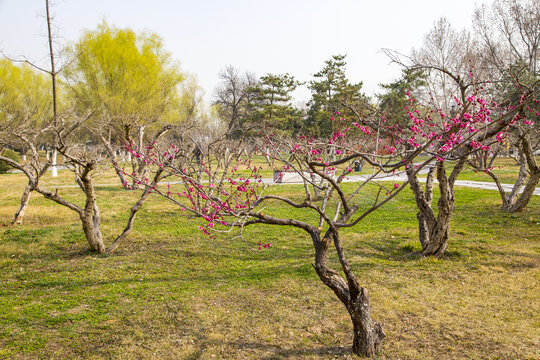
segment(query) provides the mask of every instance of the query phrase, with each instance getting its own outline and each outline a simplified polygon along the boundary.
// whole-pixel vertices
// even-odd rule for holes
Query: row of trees
[[[449,227],[455,201],[454,182],[467,165],[486,172],[496,180],[491,167],[494,158],[510,145],[516,148],[522,172],[511,194],[506,194],[499,183],[505,211],[519,211],[527,204],[540,177],[534,155],[539,105],[538,75],[537,71],[540,16],[537,1],[498,0],[492,10],[480,7],[475,15],[475,34],[457,33],[443,20],[437,23],[422,47],[407,57],[387,50],[391,59],[403,66],[403,78],[382,87],[386,90],[376,106],[361,91],[362,84],[351,84],[345,76],[345,55],[334,55],[308,85],[313,94],[305,112],[291,105],[292,91],[301,84],[290,75],[267,75],[259,78],[229,67],[220,73],[221,85],[216,89],[214,109],[222,129],[218,134],[201,107],[201,92],[194,77],[181,71],[155,34],[138,34],[102,23],[96,31],[86,32],[77,43],[68,47],[64,68],[56,69],[54,51],[50,46],[51,69],[40,73],[31,65],[18,65],[4,58],[0,63],[0,144],[30,151],[31,159],[22,164],[0,154],[0,159],[21,170],[29,180],[14,222],[20,223],[32,191],[78,213],[90,249],[99,252],[114,251],[132,230],[136,214],[151,194],[157,194],[205,220],[200,228],[212,238],[216,231],[259,224],[297,227],[305,231],[315,250],[315,269],[321,281],[331,289],[349,312],[354,329],[353,353],[371,356],[376,353],[384,336],[381,325],[371,319],[368,290],[361,286],[340,239],[342,229],[353,227],[410,186],[418,206],[419,237],[423,256],[442,256],[448,247]],[[107,248],[100,230],[101,218],[93,182],[105,166],[112,166],[126,190],[140,189],[125,228]],[[306,201],[267,194],[259,169],[248,157],[254,149],[265,154],[279,171],[294,171],[302,176],[306,190]],[[40,185],[40,179],[55,162],[39,156],[40,146],[60,153],[65,159],[65,167],[72,171],[86,201],[79,205]],[[370,163],[377,173],[352,189],[341,186],[357,161]],[[313,212],[313,221],[281,218],[271,210],[274,202]],[[403,184],[389,185],[375,181],[380,174],[390,174],[402,170],[408,178]],[[159,182],[168,177],[176,177],[183,189],[174,191]],[[332,245],[344,274],[329,267]],[[430,166],[424,189],[420,186],[419,171]],[[438,181],[440,197],[434,209],[434,179]],[[248,169],[248,174],[238,172],[241,166]]]
[[[233,137],[243,132],[247,131],[255,125],[263,123],[265,131],[271,129],[285,135],[292,136],[300,134],[309,134],[313,136],[328,136],[334,130],[330,118],[336,112],[348,113],[347,109],[342,103],[347,103],[358,108],[369,103],[369,98],[362,93],[362,83],[351,84],[346,76],[346,55],[335,55],[325,62],[323,69],[313,75],[315,79],[306,84],[313,94],[311,99],[303,108],[292,105],[292,93],[301,85],[305,85],[289,74],[268,74],[257,79],[253,74],[247,73],[243,74],[236,68],[229,66],[219,74],[220,82],[215,94],[216,99],[214,104],[221,121],[225,122]]]

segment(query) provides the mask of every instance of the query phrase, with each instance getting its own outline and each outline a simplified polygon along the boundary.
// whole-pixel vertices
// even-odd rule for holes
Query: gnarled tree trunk
[[[540,168],[537,164],[529,139],[525,135],[521,135],[517,147],[518,155],[515,159],[520,166],[518,176],[512,187],[511,191],[507,193],[497,175],[491,171],[491,167],[480,166],[472,162],[468,162],[477,170],[486,172],[493,180],[497,187],[503,203],[500,209],[510,212],[518,212],[523,210],[527,205],[531,199],[540,181]]]
[[[518,212],[523,210],[529,202],[533,195],[536,188],[540,181],[540,168],[537,164],[531,145],[527,137],[523,135],[520,139],[519,147],[520,158],[519,156],[520,168],[519,175],[510,195],[506,195],[504,191],[500,192],[502,187],[498,183],[499,190],[503,199],[503,204],[502,209],[511,212]],[[495,179],[494,175],[490,174]]]
[[[86,197],[85,207],[78,212],[81,220],[84,233],[89,244],[92,250],[101,253],[105,253],[106,249],[100,229],[101,218],[99,209],[97,204],[95,192],[90,172],[95,168],[95,162],[90,162],[85,165],[81,172],[77,172],[76,180],[83,191]]]
[[[512,207],[507,209],[509,212],[519,212],[523,210],[529,202],[533,195],[536,188],[540,181],[540,168],[535,168],[537,169],[532,170],[527,183],[521,194]]]
[[[434,256],[438,257],[443,256],[448,246],[448,238],[450,222],[454,208],[455,200],[453,187],[456,179],[466,162],[466,158],[462,157],[456,164],[450,176],[447,177],[443,161],[437,161],[436,167],[430,169],[426,181],[425,193],[422,189],[415,174],[413,168],[408,168],[407,173],[419,212],[417,214],[419,225],[419,239],[422,246],[422,256]],[[440,192],[440,197],[437,203],[438,213],[436,216],[432,207],[434,171],[436,174]]]
[[[103,238],[100,229],[100,225],[101,219],[99,214],[99,210],[96,203],[91,211],[82,210],[79,214],[81,220],[84,233],[87,240],[92,250],[99,253],[106,253],[106,248],[103,242]]]
[[[328,230],[322,240],[318,231],[313,231],[310,233],[316,250],[315,257],[315,269],[321,281],[329,287],[336,295],[343,304],[349,313],[353,326],[353,344],[352,349],[354,354],[369,357],[375,356],[379,350],[383,339],[385,335],[380,324],[372,320],[371,315],[371,311],[367,289],[359,285],[344,255],[338,234],[334,231]],[[346,278],[346,280],[335,271],[328,267],[327,257],[329,246],[333,241]]]

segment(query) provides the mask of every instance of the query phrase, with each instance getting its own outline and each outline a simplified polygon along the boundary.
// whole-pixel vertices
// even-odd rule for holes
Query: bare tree
[[[539,49],[540,43],[540,3],[536,0],[495,0],[491,5],[484,4],[476,9],[474,19],[475,29],[484,46],[484,57],[494,69],[498,69],[501,77],[506,73],[506,69],[511,64],[521,64],[526,66],[531,73],[537,76],[540,57]]]
[[[100,147],[87,147],[80,139],[79,134],[85,132],[83,124],[89,120],[91,114],[81,117],[75,116],[73,112],[68,115],[60,114],[57,119],[57,127],[51,125],[38,132],[25,129],[18,131],[9,130],[7,137],[16,138],[25,143],[31,151],[32,156],[29,162],[22,164],[0,155],[0,159],[5,161],[25,174],[28,180],[28,191],[35,191],[48,199],[68,208],[77,213],[80,219],[83,231],[91,250],[100,253],[111,252],[117,249],[121,242],[129,235],[132,230],[136,214],[159,181],[164,178],[167,174],[160,170],[155,171],[150,179],[146,179],[138,184],[138,188],[143,190],[137,202],[132,206],[127,224],[124,230],[113,242],[109,249],[106,248],[101,230],[101,216],[96,196],[94,179],[104,171],[109,160],[101,155],[103,151]],[[52,163],[41,161],[37,150],[36,141],[39,135],[43,135],[47,132],[55,132],[57,141],[57,151],[66,158],[67,168],[74,173],[76,182],[86,198],[83,206],[69,200],[61,194],[58,188],[54,191],[47,189],[40,184],[40,179]],[[159,148],[158,143],[152,142],[145,145],[147,156],[152,157]]]
[[[45,17],[47,26],[47,37],[49,50],[50,70],[44,68],[39,66],[25,58],[19,59],[13,59],[2,52],[2,55],[13,62],[17,62],[26,64],[46,74],[50,75],[51,79],[51,83],[52,119],[52,126],[56,127],[58,113],[57,100],[57,86],[56,82],[58,73],[63,69],[57,70],[56,65],[56,60],[53,45],[53,41],[54,37],[52,33],[52,17],[50,9],[50,0],[45,0],[45,5],[46,13]],[[29,114],[23,114],[22,117],[27,119],[21,119],[20,123],[25,125],[16,129],[8,127],[11,132],[18,137],[20,146],[24,149],[24,157],[28,149],[32,150],[27,143],[33,142],[42,135],[41,131],[36,132],[26,128],[28,124],[28,119]],[[24,191],[21,197],[20,205],[15,215],[13,223],[14,225],[22,223],[26,209],[28,205],[33,187],[29,182]],[[50,164],[45,168],[51,168],[51,176],[55,177],[58,176],[57,171],[57,165],[56,136],[53,132],[53,137],[52,156],[50,160]],[[38,172],[40,178],[45,172]],[[23,136],[25,140],[19,136]],[[42,141],[46,139],[41,138]]]
[[[249,73],[241,75],[239,70],[231,66],[228,66],[218,74],[221,82],[215,90],[215,98],[214,105],[216,105],[221,119],[227,123],[228,133],[230,137],[238,137],[243,125],[249,112],[249,105],[252,87],[256,84],[256,79],[254,75]]]
[[[27,175],[28,183],[25,187],[22,195],[12,223],[14,225],[22,224],[26,210],[30,200],[31,194],[34,190],[40,179],[51,166],[51,162],[42,162],[40,160],[36,145],[42,140],[45,134],[51,129],[52,125],[48,124],[39,127],[31,126],[36,124],[28,116],[22,119],[18,119],[17,124],[10,124],[12,125],[0,128],[0,147],[11,146],[20,147],[24,147],[30,150],[31,154],[29,160],[21,164],[13,161],[7,161],[6,157],[0,156],[1,159],[9,163],[11,166],[20,170]]]
[[[0,148],[9,146],[20,150],[24,154],[31,150],[24,139],[28,139],[35,144],[49,140],[43,135],[51,124],[50,113],[51,108],[49,84],[46,77],[26,64],[17,64],[7,59],[0,59],[0,73],[2,77],[0,88]],[[14,218],[13,224],[21,224],[31,195],[31,187],[29,183],[22,194],[20,204]],[[28,161],[24,157],[23,162]]]
[[[425,35],[424,42],[420,49],[413,49],[408,66],[410,70],[421,69],[427,76],[426,82],[428,93],[424,95],[423,101],[432,103],[433,106],[449,111],[454,104],[451,98],[456,95],[463,99],[464,93],[470,86],[468,73],[475,67],[476,82],[480,82],[479,63],[478,50],[475,41],[469,32],[465,30],[459,31],[455,30],[446,19],[442,18],[435,23],[433,28]],[[387,55],[396,62],[401,63],[397,53],[386,50]]]

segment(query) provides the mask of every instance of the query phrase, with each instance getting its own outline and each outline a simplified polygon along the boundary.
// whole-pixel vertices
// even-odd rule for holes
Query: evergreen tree
[[[332,124],[330,119],[335,113],[340,112],[343,116],[351,115],[345,104],[360,108],[362,103],[368,102],[368,98],[361,92],[362,82],[355,84],[351,84],[347,78],[345,73],[346,69],[345,55],[333,55],[331,59],[326,61],[324,68],[313,76],[318,80],[309,81],[309,87],[312,93],[312,98],[308,105],[309,107],[306,128],[313,134],[319,136],[331,134],[332,128]]]
[[[405,108],[407,105],[407,91],[415,93],[424,86],[426,85],[426,76],[421,70],[409,69],[403,69],[401,78],[388,84],[379,84],[385,91],[385,93],[377,95],[379,102],[379,108],[384,112],[389,124],[398,124],[402,126],[407,125],[410,120]]]
[[[249,90],[253,93],[250,105],[252,109],[252,121],[263,126],[265,130],[272,129],[293,132],[294,125],[301,116],[301,112],[293,107],[291,103],[292,97],[291,93],[301,84],[287,73],[278,75],[270,74],[261,77],[256,86]]]

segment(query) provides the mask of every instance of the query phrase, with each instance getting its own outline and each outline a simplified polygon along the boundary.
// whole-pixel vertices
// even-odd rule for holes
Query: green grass
[[[519,171],[519,167],[514,159],[506,157],[498,157],[494,162],[492,171],[498,178],[501,183],[506,184],[514,184],[517,179]],[[459,173],[458,180],[476,181],[494,183],[491,177],[487,173],[474,170],[471,166],[467,166]],[[447,169],[448,175],[453,168],[453,162],[449,162]],[[426,177],[425,173],[418,176],[421,177]],[[540,161],[540,157],[537,157],[537,162]]]
[[[333,293],[320,282],[312,268],[313,252],[309,237],[297,229],[269,226],[246,227],[242,237],[224,233],[212,242],[197,230],[198,220],[177,212],[175,207],[158,198],[151,198],[138,215],[134,232],[114,255],[89,254],[76,214],[34,194],[23,226],[15,227],[9,225],[24,185],[22,174],[7,174],[0,177],[0,358],[13,359],[55,358],[74,359],[322,359],[351,358],[351,325],[345,310]],[[385,207],[342,235],[347,254],[360,281],[370,292],[374,319],[382,323],[387,335],[379,359],[540,359],[540,199],[536,196],[524,212],[515,214],[500,212],[498,192],[458,188],[455,214],[452,221],[449,254],[441,260],[419,258],[415,204],[409,190]],[[103,219],[102,229],[108,243],[121,231],[137,193],[123,191],[115,187],[99,187],[97,193]],[[311,214],[273,204],[264,210],[268,214],[312,220]],[[45,178],[43,183],[52,188],[55,183],[69,184],[72,176],[62,170],[59,179]],[[273,191],[300,197],[302,186],[278,186]],[[84,201],[76,188],[60,188],[59,192],[75,202]],[[263,251],[257,250],[259,242],[272,242],[272,247]],[[332,257],[331,266],[337,269],[336,258]],[[105,173],[105,180],[113,180],[114,176]],[[363,200],[367,204],[373,195],[368,194]]]

